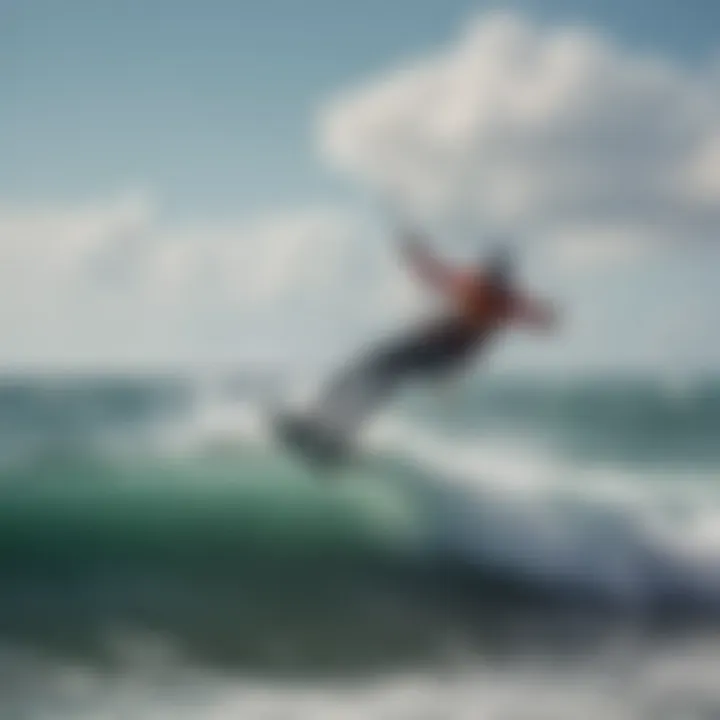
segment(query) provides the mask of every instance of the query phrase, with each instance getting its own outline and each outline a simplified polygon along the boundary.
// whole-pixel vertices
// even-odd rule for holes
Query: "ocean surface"
[[[294,395],[298,383],[267,373],[238,373],[231,377],[7,377],[0,380],[0,718],[18,719],[359,719],[588,720],[720,718],[720,381],[679,382],[624,378],[536,378],[476,376],[450,386],[407,393],[369,428],[352,463],[337,472],[315,472],[275,446],[266,421],[279,399]]]

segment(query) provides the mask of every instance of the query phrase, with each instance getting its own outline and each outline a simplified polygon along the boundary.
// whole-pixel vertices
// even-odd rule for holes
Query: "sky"
[[[545,0],[483,3],[466,0],[369,0],[355,4],[333,0],[267,0],[260,2],[161,0],[5,0],[0,3],[0,338],[0,367],[230,363],[335,357],[422,312],[428,301],[396,261],[389,215],[426,230],[436,250],[458,260],[475,257],[499,234],[521,247],[528,286],[557,301],[565,320],[556,338],[515,335],[497,351],[495,366],[548,369],[639,368],[666,371],[714,370],[720,362],[720,333],[715,317],[720,298],[720,41],[720,5],[713,0]]]

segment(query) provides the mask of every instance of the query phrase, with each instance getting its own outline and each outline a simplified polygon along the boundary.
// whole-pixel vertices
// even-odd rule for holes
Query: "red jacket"
[[[493,327],[502,327],[515,324],[547,328],[552,322],[555,316],[547,305],[523,295],[513,289],[499,285],[491,280],[481,269],[466,270],[449,267],[432,255],[422,246],[412,243],[405,246],[405,255],[416,273],[425,281],[437,289],[450,300],[460,319],[466,321],[480,332]]]

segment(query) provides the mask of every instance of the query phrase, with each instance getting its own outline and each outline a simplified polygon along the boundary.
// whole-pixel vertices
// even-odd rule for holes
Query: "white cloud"
[[[705,143],[701,144],[697,152],[692,156],[688,169],[687,176],[683,178],[685,187],[692,197],[710,204],[720,204],[720,128],[715,136],[710,136]]]
[[[131,235],[146,224],[151,210],[148,198],[140,195],[130,195],[110,203],[77,207],[17,206],[0,205],[0,272],[3,289],[10,285],[22,287],[32,294],[50,294],[64,284],[75,280],[74,273],[78,258],[88,258],[111,243],[120,241],[125,235]]]
[[[490,15],[471,25],[457,43],[335,98],[322,112],[318,129],[323,154],[332,164],[365,181],[374,193],[387,195],[414,219],[447,230],[459,228],[511,231],[543,248],[554,248],[573,270],[635,258],[649,248],[720,236],[720,75],[711,68],[687,69],[661,59],[637,55],[586,29],[542,29],[516,15]],[[82,206],[0,206],[0,362],[162,362],[283,355],[285,351],[323,351],[322,344],[347,344],[374,336],[370,329],[423,309],[418,286],[398,266],[387,238],[352,214],[334,207],[310,207],[227,223],[171,226],[149,194],[132,193]],[[627,309],[616,304],[607,311],[606,331],[599,330],[602,282],[588,290],[586,321],[578,323],[578,353],[592,356],[603,351]],[[638,335],[634,319],[625,338]],[[653,302],[649,315],[662,315]]]
[[[589,30],[574,28],[544,29],[514,14],[488,15],[471,25],[455,44],[339,96],[322,110],[319,133],[322,153],[335,166],[363,179],[376,192],[387,194],[417,219],[460,222],[475,228],[513,232],[528,239],[558,240],[556,247],[571,249],[568,237],[577,236],[575,254],[587,260],[593,253],[605,259],[623,244],[649,245],[716,237],[720,226],[720,159],[717,131],[720,126],[720,83],[710,67],[690,70],[663,59],[634,53]]]
[[[156,205],[146,195],[129,196],[77,207],[0,206],[0,334],[4,339],[0,362],[63,362],[166,362],[260,355],[290,330],[313,332],[313,318],[318,326],[344,313],[357,312],[361,296],[351,290],[364,265],[368,273],[376,276],[378,256],[372,253],[359,223],[337,209],[307,208],[245,222],[177,228],[164,223]]]

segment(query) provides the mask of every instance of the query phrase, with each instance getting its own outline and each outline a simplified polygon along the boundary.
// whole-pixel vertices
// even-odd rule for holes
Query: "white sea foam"
[[[569,661],[536,654],[513,655],[499,665],[479,660],[434,672],[415,670],[370,679],[298,682],[262,681],[182,667],[124,666],[110,674],[86,667],[34,659],[17,652],[5,652],[7,663],[14,662],[13,682],[0,697],[0,713],[5,717],[26,717],[35,720],[105,720],[131,718],[135,720],[269,720],[517,720],[654,720],[658,718],[716,718],[720,710],[720,691],[716,680],[720,672],[720,648],[716,639],[691,638],[652,648],[628,635],[611,636],[590,655]]]
[[[377,478],[398,471],[391,459],[413,467],[440,491],[442,499],[434,509],[439,530],[452,550],[475,562],[500,564],[537,577],[540,581],[576,585],[638,607],[656,601],[659,596],[673,594],[720,605],[720,488],[713,474],[691,467],[662,471],[574,460],[528,436],[452,434],[424,427],[420,421],[388,413],[371,426],[362,440]],[[191,416],[169,428],[165,445],[190,453],[207,447],[262,448],[270,455],[275,451],[268,425],[268,413],[261,403],[208,394],[200,397]]]
[[[465,436],[442,434],[397,417],[385,417],[367,434],[367,447],[402,458],[449,487],[461,488],[463,501],[449,505],[446,511],[454,547],[477,561],[506,564],[549,581],[569,582],[598,590],[618,600],[638,604],[655,601],[659,593],[674,594],[720,605],[720,491],[715,474],[689,467],[675,468],[670,472],[574,461],[527,437]]]

